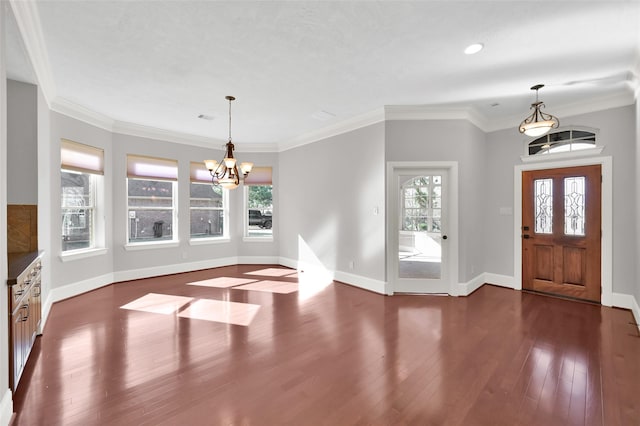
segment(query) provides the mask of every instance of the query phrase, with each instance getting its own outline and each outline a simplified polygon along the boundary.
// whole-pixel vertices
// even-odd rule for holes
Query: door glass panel
[[[553,200],[552,179],[536,179],[534,182],[534,187],[535,193],[534,197],[535,201],[534,205],[535,225],[535,233],[544,234],[552,234]]]
[[[441,278],[441,249],[442,237],[441,233],[442,175],[437,175],[414,177],[401,184],[400,188],[402,212],[401,227],[399,231],[399,278],[408,278],[437,279]]]
[[[571,177],[564,179],[564,198],[565,203],[564,230],[565,235],[578,236],[585,236],[585,177]]]

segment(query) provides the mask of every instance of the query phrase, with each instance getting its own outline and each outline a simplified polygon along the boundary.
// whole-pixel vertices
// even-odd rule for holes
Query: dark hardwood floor
[[[336,282],[323,288],[303,273],[297,292],[295,271],[266,265],[243,265],[120,283],[54,304],[14,398],[14,425],[400,425],[640,425],[640,340],[630,312],[485,285],[469,297],[414,296],[382,296]],[[257,281],[269,292],[186,284],[226,276],[208,283],[222,286]]]

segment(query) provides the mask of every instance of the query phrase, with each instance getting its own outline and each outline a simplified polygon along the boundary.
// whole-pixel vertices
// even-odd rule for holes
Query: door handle
[[[449,237],[447,235],[443,235],[442,238],[444,240],[445,240]]]

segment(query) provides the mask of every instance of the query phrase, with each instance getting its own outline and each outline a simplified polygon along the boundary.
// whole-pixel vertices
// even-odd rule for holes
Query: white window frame
[[[64,262],[103,254],[107,252],[106,245],[105,206],[104,173],[104,149],[68,140],[61,139],[61,173],[75,173],[89,176],[90,193],[89,198],[92,206],[82,206],[84,210],[89,210],[89,246],[70,250],[64,250],[61,243],[60,248],[60,259]],[[62,205],[62,177],[60,174],[60,218],[62,218],[65,211],[75,209],[71,206],[67,207]],[[61,226],[61,238],[63,234]]]
[[[179,245],[179,236],[178,215],[176,206],[178,205],[178,182],[144,177],[138,178],[127,177],[126,182],[126,201],[126,218],[127,224],[126,229],[125,250],[136,250],[154,248],[171,247],[175,247]],[[131,222],[129,212],[131,208],[139,208],[142,206],[129,206],[129,180],[141,180],[163,182],[170,182],[172,186],[172,204],[170,209],[172,213],[172,239],[156,241],[130,241],[131,229]],[[145,207],[144,210],[170,210],[166,207]]]
[[[264,236],[249,235],[249,208],[248,204],[249,192],[249,185],[243,185],[243,230],[243,241],[252,242],[272,242],[274,239],[274,227],[272,221],[271,233]],[[273,197],[273,183],[267,185],[252,185],[255,186],[271,186]],[[272,215],[274,213],[272,210]],[[273,198],[272,201],[273,204]]]

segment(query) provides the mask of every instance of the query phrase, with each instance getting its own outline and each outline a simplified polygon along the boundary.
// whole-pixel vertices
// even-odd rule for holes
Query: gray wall
[[[418,120],[414,121],[386,121],[386,161],[457,161],[459,177],[459,282],[466,282],[484,271],[485,256],[484,243],[486,227],[484,223],[486,187],[483,183],[485,179],[486,165],[485,135],[480,129],[465,120]]]
[[[124,247],[127,241],[126,229],[127,225],[126,158],[127,154],[138,154],[178,160],[179,167],[178,194],[178,214],[180,218],[189,218],[189,172],[190,162],[198,162],[208,158],[220,159],[224,155],[222,151],[120,134],[113,134],[113,151],[112,170],[114,178],[112,187],[113,201],[111,214],[113,218],[113,233],[114,271],[126,271],[168,265],[201,261],[238,256],[278,256],[277,238],[278,232],[277,221],[273,229],[275,238],[273,242],[263,242],[255,243],[242,241],[243,229],[243,185],[230,192],[229,202],[230,216],[230,242],[189,246],[189,232],[188,220],[179,220],[178,229],[180,243],[178,247],[171,247],[143,250],[126,251]],[[278,162],[276,153],[252,153],[236,152],[236,157],[241,161],[252,161],[257,166],[272,166],[274,171],[274,203],[277,204],[278,193],[277,184]],[[273,214],[277,218],[278,211],[275,205]]]
[[[280,255],[285,258],[320,265],[331,271],[340,271],[378,280],[385,281],[385,189],[384,124],[380,123],[280,153],[279,207],[280,215]],[[349,264],[352,260],[354,267],[350,269]],[[378,214],[373,213],[377,206]]]
[[[635,265],[637,258],[637,246],[635,232],[637,219],[636,210],[636,197],[637,187],[633,177],[636,173],[635,139],[635,110],[633,106],[562,118],[562,127],[581,126],[599,129],[597,144],[606,147],[601,155],[613,157],[613,292],[632,294],[637,291]],[[487,236],[483,249],[490,254],[486,260],[486,271],[513,276],[513,218],[498,215],[500,207],[513,206],[514,194],[513,174],[515,165],[521,164],[520,156],[523,152],[524,138],[513,128],[487,134],[486,155],[487,180],[484,184],[490,191],[484,205],[487,228],[491,235]]]
[[[30,84],[7,79],[7,159],[7,203],[12,204],[24,204],[35,205],[38,201],[38,174],[37,135],[37,86]]]
[[[111,273],[240,256],[278,256],[278,225],[274,224],[274,242],[246,242],[242,240],[243,229],[242,214],[243,196],[242,187],[230,193],[230,242],[190,246],[188,221],[181,221],[178,228],[180,244],[176,247],[129,251],[123,249],[127,241],[126,228],[126,154],[135,154],[169,158],[179,160],[178,216],[182,218],[189,218],[189,163],[211,157],[222,157],[223,152],[209,149],[119,134],[115,134],[61,114],[52,112],[43,116],[43,123],[48,122],[49,135],[45,143],[49,150],[45,157],[42,152],[40,158],[48,158],[47,166],[50,171],[46,180],[40,184],[47,189],[41,194],[41,203],[49,206],[38,208],[43,211],[44,222],[41,231],[46,229],[50,238],[45,243],[40,236],[40,242],[50,255],[51,269],[50,288],[56,288],[106,275]],[[59,214],[60,208],[60,142],[63,138],[105,149],[105,172],[104,176],[105,202],[106,254],[63,262],[61,258],[61,234]],[[278,159],[276,153],[235,153],[240,160],[254,162],[256,166],[272,166],[274,171],[274,215],[278,214],[277,206],[278,192]],[[47,125],[42,123],[43,131],[47,131]]]

